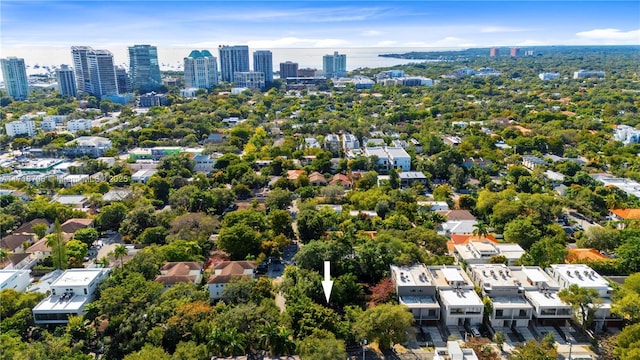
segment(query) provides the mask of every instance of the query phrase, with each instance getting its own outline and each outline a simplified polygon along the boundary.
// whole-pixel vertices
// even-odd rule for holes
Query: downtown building
[[[292,61],[286,61],[288,62],[280,63],[279,65],[280,73],[280,77],[281,79],[292,78],[298,77],[298,63],[290,62]]]
[[[267,84],[273,82],[273,69],[272,52],[268,50],[258,50],[253,53],[253,64],[254,72],[260,72],[264,73],[264,79]]]
[[[207,50],[192,50],[189,56],[184,58],[184,70],[185,88],[210,89],[218,84],[218,76],[217,59]]]
[[[77,90],[100,98],[106,95],[119,94],[115,67],[112,53],[107,50],[95,50],[87,46],[74,46],[71,48],[76,78],[77,86]]]
[[[77,86],[76,81],[73,70],[66,65],[61,65],[61,68],[56,71],[58,84],[58,89],[60,94],[65,96],[77,97]]]
[[[14,57],[10,57],[5,59],[0,59],[0,63],[5,86],[8,95],[15,100],[23,100],[27,99],[29,91],[28,90],[28,84],[24,59]]]
[[[346,54],[340,54],[335,51],[333,55],[323,55],[323,71],[326,78],[335,78],[344,77],[347,75],[346,66]]]
[[[224,45],[219,47],[220,65],[221,80],[225,82],[234,82],[234,74],[237,72],[250,72],[249,59],[249,50],[248,46],[242,45],[232,46]]]
[[[254,89],[264,89],[265,85],[265,76],[263,72],[250,71],[248,72],[234,72],[234,84],[236,87]]]
[[[128,48],[130,62],[129,73],[131,80],[131,85],[134,90],[138,90],[142,93],[145,93],[158,90],[162,85],[160,70],[158,61],[157,50],[156,46],[146,45],[135,45]]]

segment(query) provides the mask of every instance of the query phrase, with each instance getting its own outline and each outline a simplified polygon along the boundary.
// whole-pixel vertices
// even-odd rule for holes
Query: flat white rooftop
[[[497,297],[491,297],[492,302],[494,305],[494,309],[495,307],[506,308],[520,308],[518,309],[527,308],[533,308],[523,297],[519,296],[507,297],[509,296],[499,296]]]
[[[534,304],[537,304],[543,307],[549,307],[571,309],[571,306],[563,302],[558,296],[557,292],[553,291],[526,291],[525,293],[526,297],[530,299]]]
[[[516,280],[507,266],[503,264],[471,264],[468,268],[474,275],[473,277],[481,282],[481,286],[488,284],[492,287],[519,287],[514,280]]]
[[[104,271],[103,269],[70,269],[66,271],[51,284],[51,288],[59,286],[64,287],[82,286],[86,286],[90,284],[94,280],[102,275]]]
[[[465,281],[463,277],[460,272],[461,270],[458,268],[444,268],[443,267],[442,272],[445,278],[449,283],[454,282],[463,282]]]
[[[568,283],[577,285],[581,287],[592,288],[609,288],[609,283],[605,279],[589,267],[583,264],[553,264],[551,267],[553,273],[559,278]]]
[[[444,304],[451,306],[484,306],[480,298],[477,294],[473,289],[449,289],[445,290],[439,290],[440,298]]]
[[[414,307],[418,305],[434,305],[432,306],[424,306],[427,307],[440,307],[438,303],[434,297],[430,296],[399,296],[400,303],[410,306]]]
[[[84,305],[89,302],[90,298],[86,295],[80,294],[76,294],[68,299],[60,295],[50,296],[46,298],[33,308],[33,313],[60,312],[70,312],[77,313],[83,310]]]
[[[394,276],[397,286],[414,286],[418,285],[425,286],[433,286],[435,285],[426,266],[422,264],[416,264],[414,265],[401,267],[393,265],[391,267],[393,277]]]
[[[0,269],[0,284],[3,284],[9,280],[13,277],[17,275],[20,276],[24,275],[26,273],[30,273],[30,270],[6,270],[2,269],[1,271]]]

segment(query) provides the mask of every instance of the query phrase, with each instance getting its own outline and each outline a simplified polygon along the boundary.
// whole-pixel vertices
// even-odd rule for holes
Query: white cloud
[[[623,43],[640,44],[640,29],[638,29],[627,31],[623,31],[619,29],[611,28],[604,29],[595,29],[576,33],[576,36],[584,40],[594,40],[598,42],[607,43]]]
[[[367,31],[363,31],[362,34],[364,36],[377,36],[383,34],[379,31],[375,30],[365,30]]]
[[[478,30],[482,33],[502,33],[513,32],[517,32],[530,31],[527,29],[520,28],[501,26],[484,26],[486,27],[482,27]]]
[[[350,44],[348,40],[331,38],[319,39],[308,38],[288,37],[283,37],[285,38],[271,39],[250,40],[245,42],[251,48],[298,48],[313,47],[320,48],[342,46],[346,46]]]
[[[539,46],[546,45],[548,44],[541,41],[529,39],[516,43],[516,46]]]

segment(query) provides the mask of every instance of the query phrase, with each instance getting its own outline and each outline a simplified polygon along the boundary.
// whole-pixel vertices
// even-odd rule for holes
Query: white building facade
[[[20,135],[25,135],[29,137],[35,136],[36,132],[36,126],[34,121],[30,120],[20,120],[16,121],[13,121],[5,124],[5,129],[8,136],[12,137]]]

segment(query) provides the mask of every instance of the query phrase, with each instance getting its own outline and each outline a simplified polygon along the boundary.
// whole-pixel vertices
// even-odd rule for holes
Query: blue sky
[[[61,1],[1,0],[0,5],[0,50],[30,46],[68,46],[88,43],[95,48],[147,43],[163,47],[215,48],[221,44],[246,44],[253,48],[401,47],[469,47],[559,45],[640,44],[640,1],[533,1],[501,1],[497,2],[475,1],[314,1],[163,1]]]

